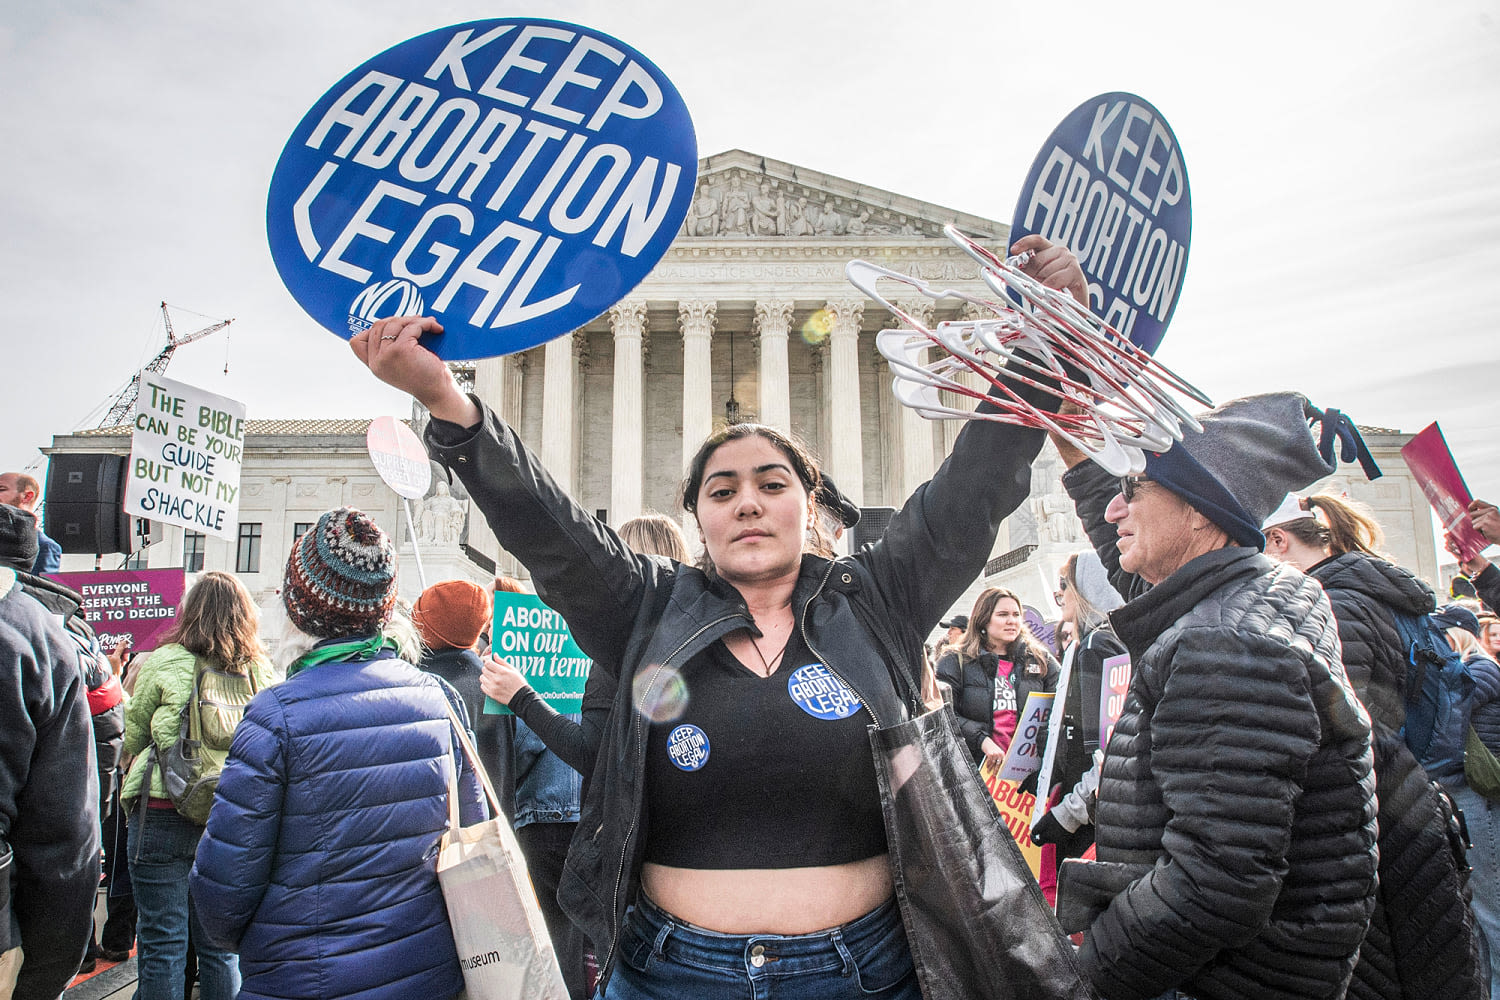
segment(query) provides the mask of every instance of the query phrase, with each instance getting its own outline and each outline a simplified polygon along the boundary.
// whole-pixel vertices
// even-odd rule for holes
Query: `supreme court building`
[[[644,511],[678,514],[677,491],[688,459],[711,430],[729,420],[754,420],[790,432],[806,442],[841,488],[878,526],[885,508],[898,507],[946,456],[963,422],[924,420],[894,400],[888,365],[874,347],[877,332],[900,324],[847,281],[844,265],[856,257],[981,297],[993,297],[971,260],[941,234],[948,223],[1003,254],[1009,228],[1004,224],[734,149],[701,160],[696,195],[683,231],[650,275],[608,313],[571,334],[519,354],[458,366],[459,374],[539,454],[548,470],[589,510],[614,526]],[[398,501],[380,482],[364,451],[365,420],[248,422],[242,478],[241,528],[254,523],[267,556],[250,571],[243,544],[189,538],[170,526],[145,561],[152,566],[182,565],[186,548],[200,544],[193,568],[239,570],[254,593],[273,593],[293,537],[324,510],[343,502],[365,508],[400,541],[405,564],[413,543]],[[1050,444],[1034,467],[1031,497],[1003,525],[986,571],[954,610],[964,612],[983,585],[1008,586],[1050,616],[1057,569],[1067,554],[1087,545],[1059,479],[1063,468]],[[1356,466],[1321,483],[1372,505],[1387,534],[1387,549],[1395,560],[1436,585],[1438,568],[1428,507],[1398,454],[1409,435],[1370,427],[1365,437],[1386,478],[1366,483]],[[527,575],[497,544],[457,483],[449,497],[439,476],[413,523],[430,581],[451,576]],[[129,450],[128,428],[59,436],[50,451]],[[964,316],[962,304],[915,296],[897,303],[929,324]],[[402,593],[413,598],[420,588],[409,565],[403,565]],[[93,557],[68,556],[65,569],[88,569]]]

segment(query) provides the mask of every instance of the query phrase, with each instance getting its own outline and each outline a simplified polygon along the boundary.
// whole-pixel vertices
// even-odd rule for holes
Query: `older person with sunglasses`
[[[1309,417],[1322,418],[1301,395],[1285,393],[1236,400],[1201,417],[1203,427],[1166,452],[1148,456],[1144,475],[1115,479],[1062,440],[1057,442],[1069,469],[1063,481],[1114,586],[1128,602],[1110,618],[1132,658],[1134,675],[1105,759],[1096,815],[1097,862],[1066,862],[1058,905],[1068,930],[1087,930],[1079,959],[1101,995],[1109,1000],[1189,996],[1202,1000],[1340,1000],[1344,995],[1374,903],[1376,863],[1370,721],[1342,671],[1336,626],[1327,599],[1315,581],[1264,556],[1260,525],[1288,491],[1301,488],[1333,471],[1331,434],[1321,450],[1309,431]],[[1352,427],[1330,414],[1327,427],[1353,439]]]

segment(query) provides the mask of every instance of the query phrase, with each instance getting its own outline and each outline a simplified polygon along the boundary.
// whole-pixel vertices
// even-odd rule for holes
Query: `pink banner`
[[[1465,561],[1477,556],[1489,543],[1473,526],[1466,510],[1472,499],[1438,424],[1434,422],[1416,435],[1401,449],[1402,455],[1422,491],[1437,514],[1445,531],[1454,537]]]
[[[109,651],[122,636],[130,636],[132,650],[138,652],[153,651],[174,622],[177,608],[184,594],[185,574],[182,568],[149,570],[123,570],[48,574],[51,578],[83,595],[85,620],[93,627],[103,647]]]

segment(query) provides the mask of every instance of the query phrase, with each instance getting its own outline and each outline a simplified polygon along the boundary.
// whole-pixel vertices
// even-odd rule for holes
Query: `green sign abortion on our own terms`
[[[529,684],[544,701],[557,711],[565,714],[579,712],[591,662],[575,643],[564,618],[534,595],[496,591],[492,628],[492,651],[525,675]],[[509,710],[492,699],[486,698],[485,714],[509,714]]]

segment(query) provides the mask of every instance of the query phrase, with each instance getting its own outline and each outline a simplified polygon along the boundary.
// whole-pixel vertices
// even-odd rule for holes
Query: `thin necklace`
[[[747,633],[747,637],[750,641],[765,671],[764,676],[769,678],[783,658],[796,628],[795,618],[789,625],[787,636],[779,650],[773,658],[768,661],[765,656],[756,637],[752,633]],[[765,633],[766,629],[762,628],[761,632]],[[754,617],[752,613],[752,621]]]
[[[790,643],[791,633],[777,654],[768,663],[757,641],[751,635],[750,640],[765,670],[764,677],[770,677],[783,657]]]

